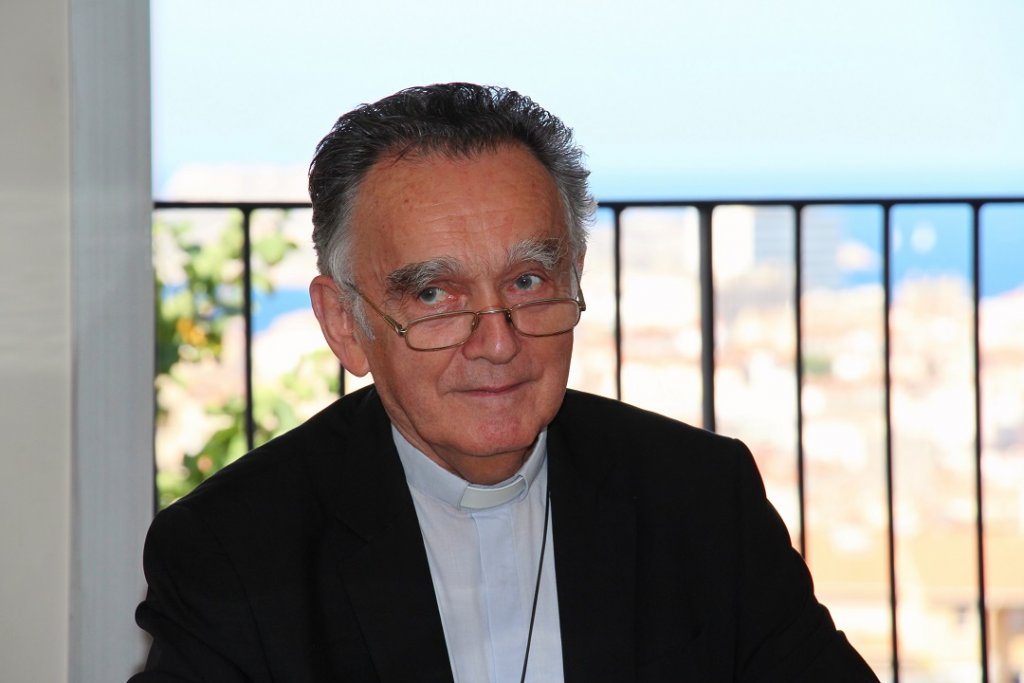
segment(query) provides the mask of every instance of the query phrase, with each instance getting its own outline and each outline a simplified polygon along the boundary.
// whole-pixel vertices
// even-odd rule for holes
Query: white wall
[[[0,660],[10,681],[66,681],[70,538],[71,343],[69,286],[70,276],[70,205],[69,92],[66,4],[48,1],[4,6],[0,20],[0,87],[4,97],[0,112],[0,404],[0,481],[4,482],[0,505]]]
[[[143,590],[140,562],[141,542],[152,510],[152,282],[149,263],[149,98],[148,3],[118,0],[7,0],[0,5],[0,376],[0,675],[4,681],[121,681],[140,663],[145,644],[130,615]]]

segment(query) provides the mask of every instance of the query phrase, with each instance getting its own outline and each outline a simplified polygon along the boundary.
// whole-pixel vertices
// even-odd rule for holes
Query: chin
[[[512,427],[506,422],[502,424],[490,424],[480,425],[476,428],[474,433],[480,435],[465,452],[477,453],[482,457],[487,457],[528,450],[533,447],[537,436],[545,425],[540,425],[535,428],[519,427]]]

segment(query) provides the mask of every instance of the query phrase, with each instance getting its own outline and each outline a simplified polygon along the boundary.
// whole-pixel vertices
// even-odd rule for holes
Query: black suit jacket
[[[372,681],[381,683],[451,681],[452,675],[422,537],[385,412],[372,387],[342,399],[300,427],[250,453],[159,514],[149,531],[144,558],[150,593],[137,611],[137,622],[154,636],[146,671],[132,681]],[[570,391],[549,429],[548,450],[554,546],[565,681],[580,683],[662,681],[876,681],[814,597],[810,578],[779,517],[767,501],[754,462],[743,444],[623,404]]]

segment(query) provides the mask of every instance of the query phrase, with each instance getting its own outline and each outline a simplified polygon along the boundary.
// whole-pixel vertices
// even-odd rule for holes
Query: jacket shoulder
[[[325,458],[343,459],[352,456],[354,448],[346,446],[355,441],[366,438],[366,434],[383,415],[383,410],[371,387],[338,399],[305,422],[259,446],[228,465],[197,486],[195,490],[181,499],[193,505],[211,497],[213,493],[242,486],[259,487],[265,485],[275,486],[281,483],[280,477],[288,477],[311,467],[318,467]]]
[[[339,399],[301,425],[263,444],[216,473],[160,514],[158,518],[174,508],[188,508],[195,518],[206,520],[214,528],[281,530],[291,527],[309,526],[311,518],[322,518],[328,512],[323,506],[333,504],[336,488],[351,474],[353,463],[365,461],[370,453],[378,452],[384,439],[390,439],[386,415],[375,392],[368,388]]]

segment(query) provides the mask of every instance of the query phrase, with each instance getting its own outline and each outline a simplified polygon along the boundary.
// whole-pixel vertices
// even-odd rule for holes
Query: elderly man
[[[348,371],[374,377],[374,386],[343,398],[302,426],[242,458],[156,517],[147,542],[145,565],[151,589],[136,618],[154,637],[148,666],[136,681],[459,681],[465,683],[683,681],[876,681],[814,597],[810,576],[764,491],[752,459],[742,444],[619,403],[566,390],[574,328],[586,306],[580,282],[592,205],[580,152],[563,124],[527,98],[505,89],[453,84],[410,89],[342,116],[318,148],[309,173],[320,274],[309,289],[326,341]]]

